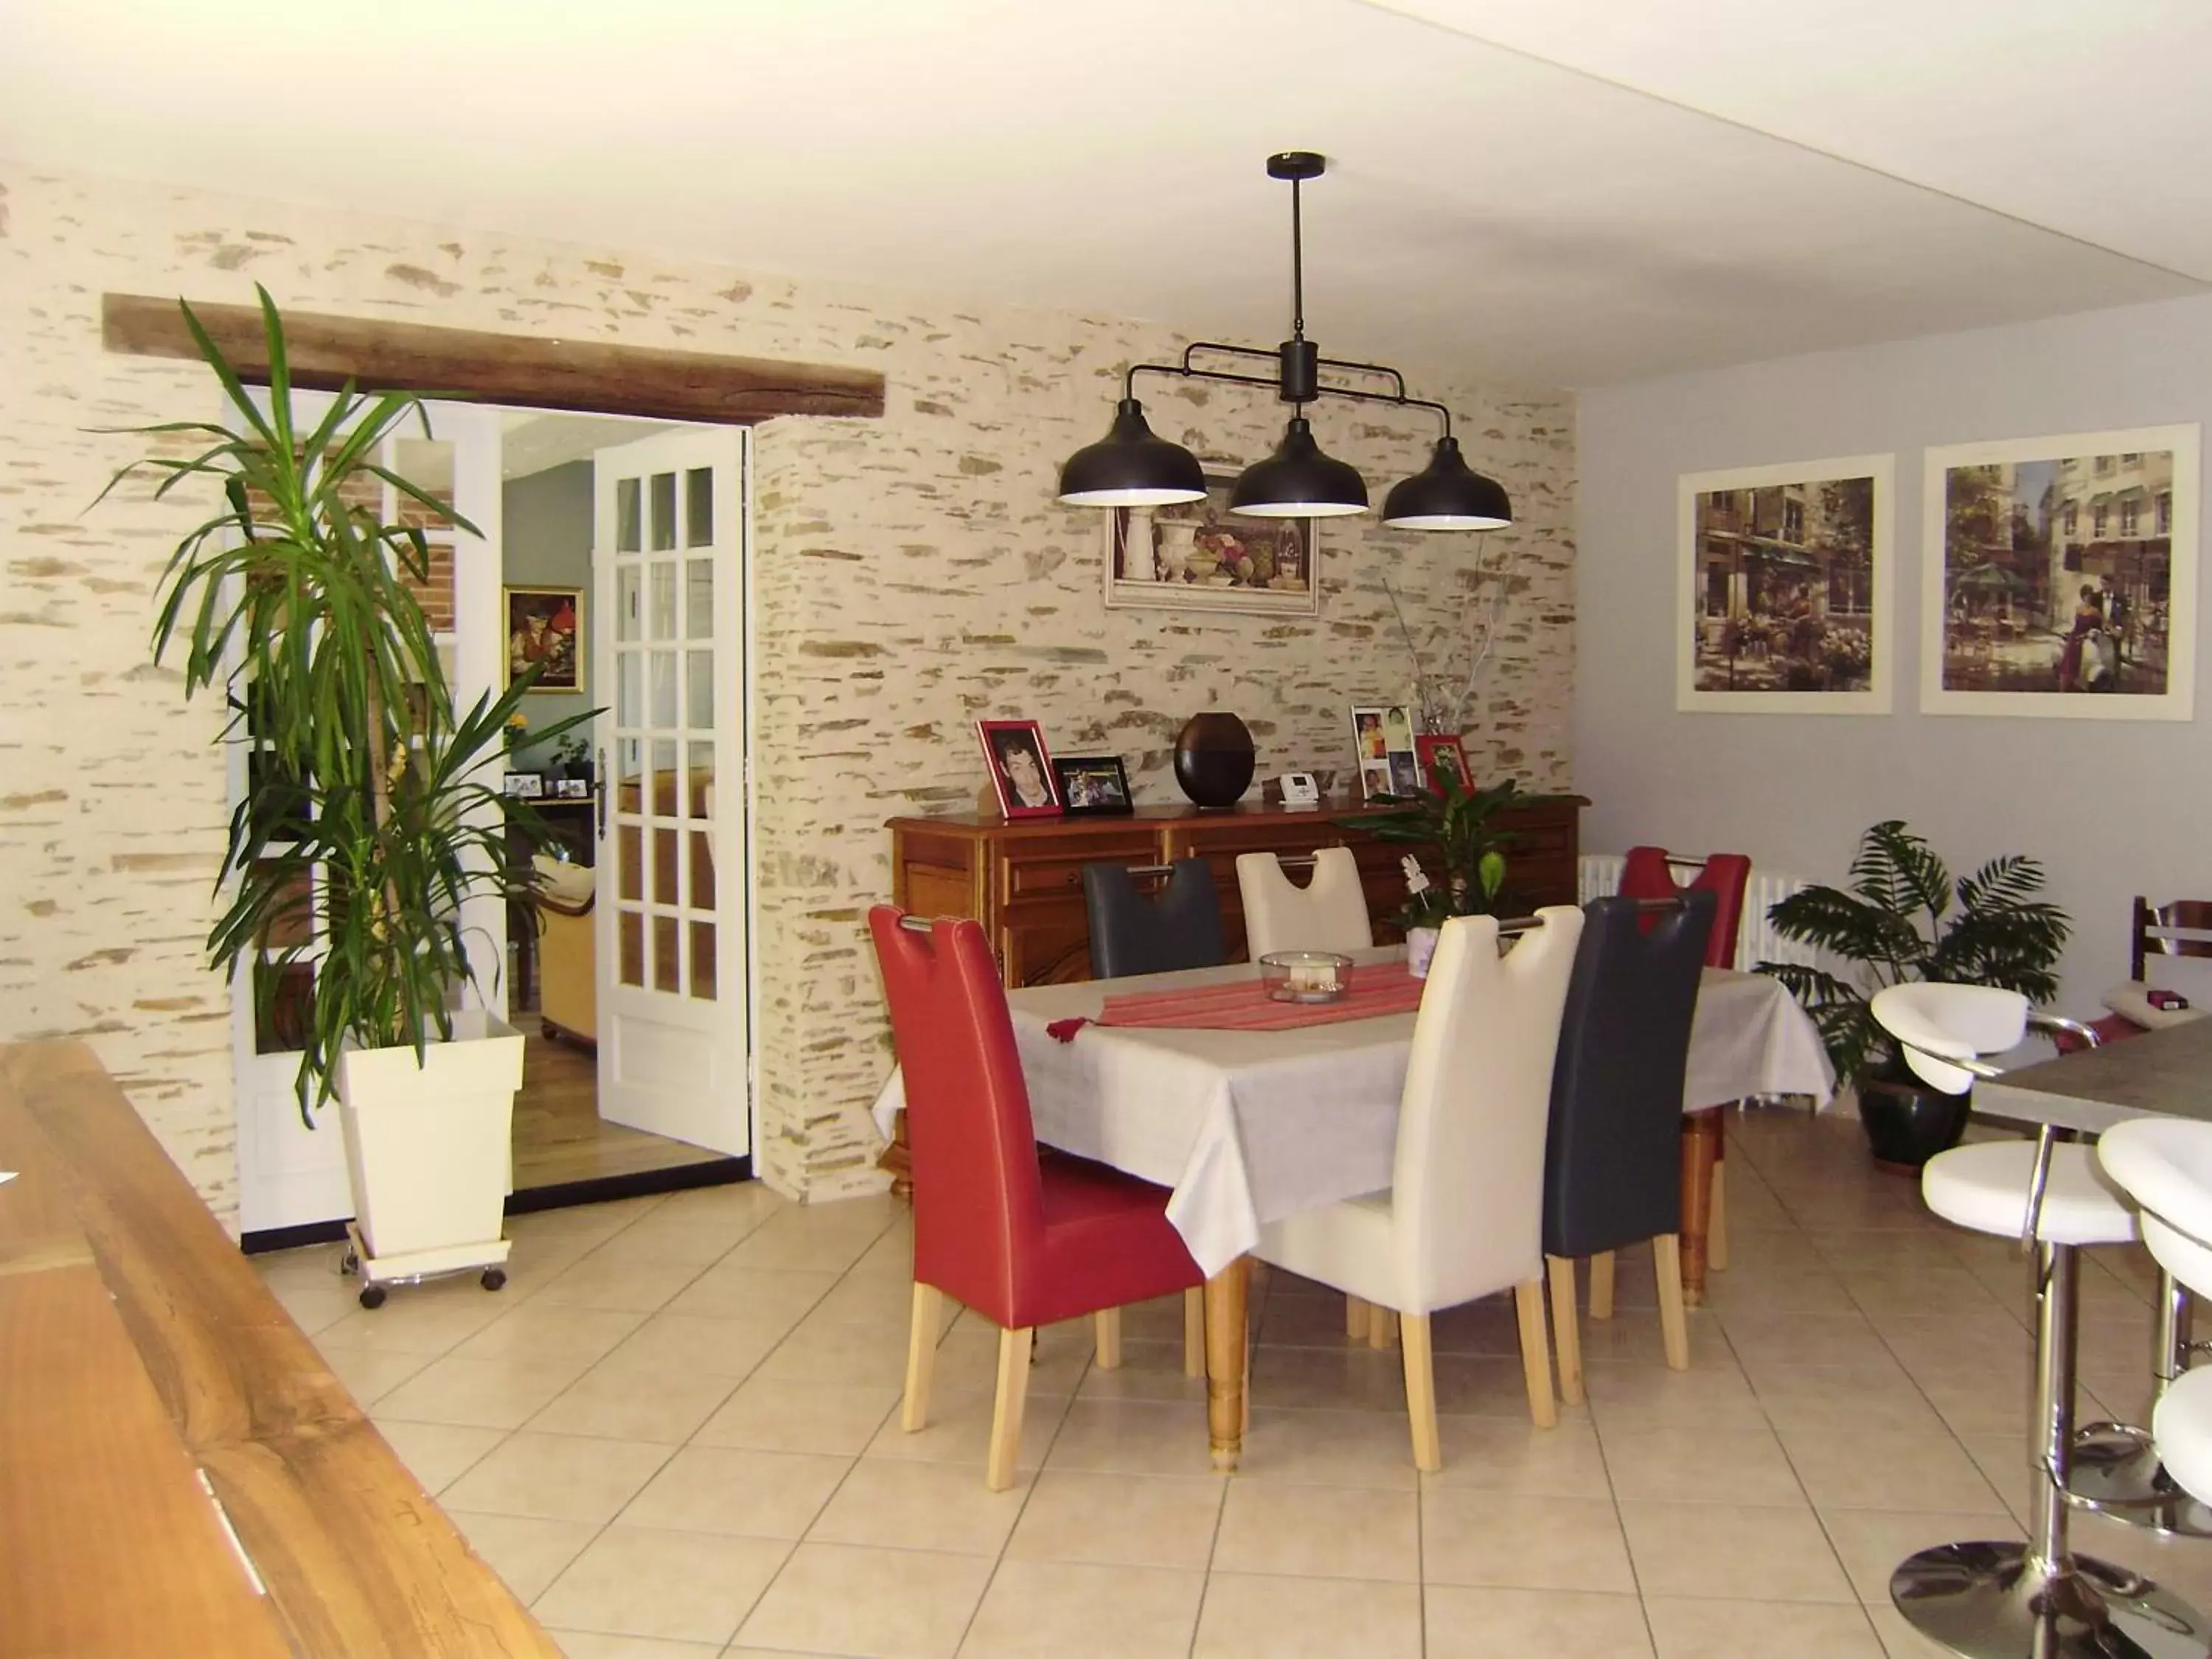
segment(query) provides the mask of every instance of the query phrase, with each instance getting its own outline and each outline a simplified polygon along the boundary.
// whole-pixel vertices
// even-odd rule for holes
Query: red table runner
[[[1410,975],[1402,962],[1358,966],[1345,1000],[1324,1004],[1274,1001],[1259,980],[1107,997],[1097,1024],[1111,1027],[1174,1027],[1261,1030],[1285,1030],[1409,1012],[1419,1007],[1425,981]]]

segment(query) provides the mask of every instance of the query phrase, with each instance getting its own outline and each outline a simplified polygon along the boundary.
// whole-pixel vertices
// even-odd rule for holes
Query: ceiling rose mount
[[[1304,406],[1324,397],[1430,410],[1439,416],[1444,428],[1425,469],[1393,487],[1385,501],[1383,523],[1393,527],[1426,530],[1489,530],[1512,523],[1510,504],[1503,486],[1468,467],[1453,434],[1450,412],[1443,404],[1408,396],[1401,374],[1388,366],[1324,358],[1304,331],[1302,185],[1323,176],[1327,159],[1315,151],[1285,151],[1267,158],[1267,173],[1291,185],[1292,332],[1274,351],[1212,342],[1193,342],[1176,363],[1138,363],[1125,371],[1123,393],[1107,438],[1077,452],[1062,467],[1059,499],[1069,504],[1099,507],[1155,507],[1203,499],[1206,489],[1200,464],[1189,450],[1151,433],[1133,391],[1138,374],[1155,374],[1270,388],[1294,408],[1281,442],[1270,456],[1243,471],[1232,489],[1229,510],[1241,515],[1267,518],[1345,516],[1369,510],[1367,487],[1357,471],[1320,449]],[[1201,355],[1273,364],[1273,376],[1200,366]],[[1370,386],[1321,382],[1322,368],[1338,371],[1336,380],[1368,380]]]

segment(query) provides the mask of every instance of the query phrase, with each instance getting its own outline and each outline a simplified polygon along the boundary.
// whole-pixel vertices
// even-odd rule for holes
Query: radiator
[[[1811,964],[1816,957],[1812,946],[1780,938],[1766,919],[1770,906],[1808,884],[1795,876],[1762,872],[1754,866],[1749,878],[1737,937],[1735,961],[1747,971],[1763,961]],[[1579,860],[1577,875],[1578,900],[1583,902],[1618,892],[1625,860],[1620,855],[1584,854]],[[1696,866],[1691,863],[1678,876]]]

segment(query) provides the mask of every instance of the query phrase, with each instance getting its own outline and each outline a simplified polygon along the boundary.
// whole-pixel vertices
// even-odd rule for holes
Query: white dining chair
[[[1545,1316],[1540,1225],[1551,1081],[1565,997],[1584,917],[1577,908],[1553,906],[1500,957],[1495,917],[1453,918],[1443,925],[1415,1024],[1398,1123],[1392,1187],[1263,1225],[1255,1255],[1274,1267],[1324,1283],[1398,1316],[1414,1463],[1425,1472],[1442,1465],[1430,1333],[1431,1313],[1512,1288],[1530,1413],[1540,1428],[1556,1423]]]
[[[1933,1212],[1962,1227],[2032,1244],[2037,1254],[2033,1467],[2039,1479],[2031,1498],[2027,1541],[1980,1539],[1920,1549],[1893,1569],[1890,1595],[1898,1609],[1921,1634],[1954,1653],[2086,1654],[2124,1650],[2101,1645],[2100,1632],[2203,1632],[2196,1612],[2149,1578],[2069,1550],[2069,1509],[2082,1499],[2071,1487],[2080,1443],[2074,1428],[2080,1246],[2130,1243],[2141,1237],[2135,1210],[2085,1146],[2059,1143],[2047,1123],[2033,1143],[2012,1139],[1963,1145],[1938,1154],[1923,1168],[1923,1198]],[[1990,987],[1918,982],[1886,988],[1872,1000],[1871,1012],[1922,1081],[1946,1093],[1963,1094],[1976,1079],[2002,1075],[1982,1057],[2016,1047],[2031,1026],[2083,1031],[2075,1023],[2031,1013],[2024,996]],[[2087,1431],[2142,1436],[2142,1451],[2155,1462],[2148,1435],[2100,1424]]]
[[[1289,950],[1312,950],[1343,952],[1372,946],[1372,929],[1355,859],[1348,848],[1322,848],[1315,854],[1311,882],[1303,889],[1291,883],[1277,855],[1271,853],[1241,854],[1235,861],[1250,960],[1256,962],[1264,954]]]
[[[2212,1123],[2146,1116],[2124,1121],[2103,1133],[2096,1150],[2102,1168],[2139,1206],[2142,1239],[2162,1269],[2198,1296],[2212,1295]],[[2186,1371],[2166,1383],[2154,1405],[2151,1427],[2166,1474],[2202,1504],[2212,1504],[2212,1366]]]

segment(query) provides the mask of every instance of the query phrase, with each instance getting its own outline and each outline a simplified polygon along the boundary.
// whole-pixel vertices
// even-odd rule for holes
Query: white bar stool
[[[2141,1118],[2119,1124],[2101,1137],[2096,1152],[2103,1169],[2140,1206],[2140,1223],[2145,1243],[2166,1274],[2197,1294],[2212,1293],[2212,1124],[2173,1119]],[[2212,1504],[2212,1367],[2177,1377],[2163,1390],[2154,1410],[2153,1433],[2166,1474],[2201,1502]]]
[[[2172,1594],[2133,1571],[2071,1553],[2068,1541],[2078,1307],[2078,1246],[2132,1242],[2140,1236],[2135,1214],[2082,1146],[2061,1145],[2048,1124],[2033,1146],[2016,1141],[1969,1144],[1937,1155],[1923,1170],[1923,1198],[1937,1215],[1979,1232],[2020,1237],[2037,1249],[2036,1447],[2031,1464],[2039,1479],[2028,1540],[1975,1540],[1936,1547],[1911,1555],[1893,1571],[1890,1593],[1899,1611],[1925,1638],[1967,1659],[2109,1659],[2122,1654],[2206,1656],[2205,1620]],[[2025,998],[1987,987],[1917,983],[1891,987],[1875,997],[1871,1012],[1924,1082],[1948,1093],[1963,1093],[1975,1077],[1999,1074],[1978,1057],[2016,1046],[2031,1022]],[[2042,1029],[2065,1024],[2038,1016]]]

